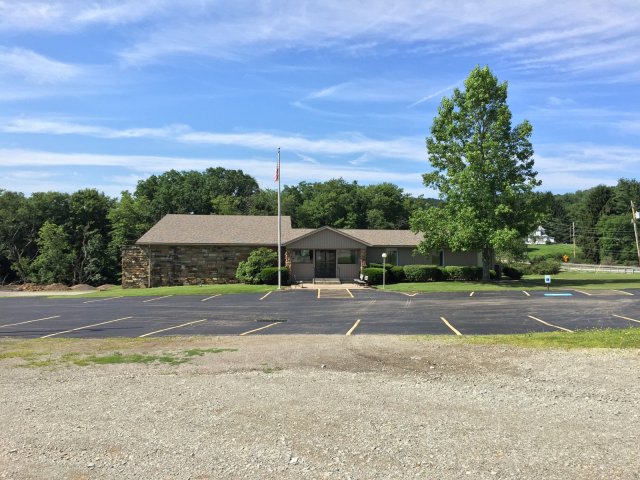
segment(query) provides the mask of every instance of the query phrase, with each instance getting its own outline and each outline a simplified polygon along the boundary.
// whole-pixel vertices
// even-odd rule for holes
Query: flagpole
[[[278,189],[278,194],[277,199],[278,205],[277,209],[278,221],[277,233],[278,237],[278,290],[282,289],[281,288],[281,252],[281,202],[281,198],[280,161],[280,147],[278,147],[277,169]]]

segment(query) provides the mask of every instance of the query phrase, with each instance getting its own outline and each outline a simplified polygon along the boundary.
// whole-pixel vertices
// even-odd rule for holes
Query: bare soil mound
[[[65,285],[60,283],[56,283],[47,285],[43,285],[32,283],[26,283],[22,285],[16,290],[28,292],[47,291],[66,291],[70,289],[69,287]]]
[[[97,288],[87,284],[78,284],[71,287],[70,288],[71,290],[80,291],[88,291],[97,290],[95,289]]]
[[[97,290],[102,291],[108,290],[111,288],[115,287],[115,285],[113,284],[104,284],[97,287],[96,286]]]

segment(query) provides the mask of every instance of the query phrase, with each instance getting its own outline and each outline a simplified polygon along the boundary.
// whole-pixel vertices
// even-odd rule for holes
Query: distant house
[[[164,217],[138,240],[135,245],[123,249],[122,282],[124,288],[211,283],[224,283],[234,281],[238,264],[246,259],[251,251],[260,247],[277,248],[277,216],[208,215],[181,215],[169,214]],[[382,252],[387,254],[386,262],[396,265],[417,264],[463,265],[481,266],[481,258],[478,252],[452,252],[445,249],[427,257],[415,251],[423,236],[407,230],[384,230],[338,229],[327,226],[315,229],[292,228],[290,216],[282,216],[282,234],[283,262],[295,280],[310,281],[320,278],[333,278],[348,281],[357,278],[363,267],[370,263],[382,263]]]
[[[555,243],[555,238],[547,235],[545,230],[542,226],[538,226],[536,230],[526,239],[525,243],[528,244],[540,245],[551,244]]]

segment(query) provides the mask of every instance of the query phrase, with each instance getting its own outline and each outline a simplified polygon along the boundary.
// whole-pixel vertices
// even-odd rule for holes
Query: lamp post
[[[383,271],[382,275],[383,277],[383,281],[382,288],[385,289],[385,282],[386,266],[386,262],[387,254],[385,251],[383,254],[382,252],[383,266]]]

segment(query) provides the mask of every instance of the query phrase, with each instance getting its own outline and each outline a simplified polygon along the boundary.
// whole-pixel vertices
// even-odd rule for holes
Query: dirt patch
[[[87,284],[77,284],[70,287],[70,290],[79,291],[92,291],[97,290],[95,289],[97,288]]]
[[[547,479],[638,478],[640,432],[640,353],[636,350],[533,350],[501,346],[461,345],[449,341],[386,336],[263,336],[247,337],[186,337],[180,338],[30,341],[0,339],[0,352],[33,351],[61,356],[71,353],[132,352],[155,354],[198,348],[222,348],[235,350],[197,356],[185,364],[58,366],[54,368],[23,368],[15,357],[0,361],[0,383],[3,387],[3,419],[0,434],[0,473],[10,478],[262,478],[273,479],[324,478],[380,479],[397,478],[543,478]]]
[[[16,289],[19,291],[29,292],[46,291],[67,291],[71,289],[66,285],[59,283],[50,284],[46,285],[42,285],[33,283],[26,283],[21,285]]]

